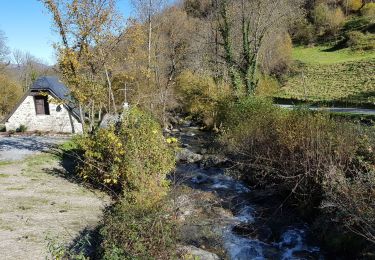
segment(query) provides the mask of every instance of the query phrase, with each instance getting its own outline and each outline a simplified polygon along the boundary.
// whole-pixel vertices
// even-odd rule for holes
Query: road
[[[317,111],[318,110],[322,111],[326,111],[334,113],[346,113],[362,115],[375,115],[375,109],[369,109],[357,108],[353,108],[333,107],[322,107],[308,106],[309,109]],[[278,104],[278,106],[285,108],[291,109],[297,107],[297,106],[292,105],[288,105]]]

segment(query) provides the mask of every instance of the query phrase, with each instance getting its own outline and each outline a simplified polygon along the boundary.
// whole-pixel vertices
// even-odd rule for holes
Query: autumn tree
[[[133,0],[131,1],[137,12],[138,16],[138,17],[142,23],[146,24],[147,32],[147,44],[148,60],[148,64],[149,68],[151,66],[152,44],[152,40],[154,24],[153,19],[156,15],[158,13],[162,10],[166,2],[165,0]]]
[[[134,20],[130,20],[128,26],[123,35],[123,39],[116,53],[120,53],[119,58],[119,79],[116,83],[122,86],[122,91],[126,92],[131,99],[133,104],[138,104],[156,116],[163,125],[167,126],[167,113],[174,105],[173,87],[175,83],[176,76],[181,72],[186,63],[187,55],[190,49],[192,31],[194,21],[188,17],[185,11],[177,7],[171,7],[160,10],[159,5],[153,6],[156,3],[162,4],[162,1],[153,1],[149,2],[141,1],[134,1],[138,9],[138,18]],[[152,23],[152,29],[150,34],[150,20]],[[151,18],[147,17],[152,14]]]
[[[15,105],[21,96],[22,94],[22,88],[14,81],[4,74],[0,74],[0,116],[4,115],[10,112],[10,111]]]
[[[325,3],[321,3],[316,5],[313,12],[314,18],[314,22],[317,27],[317,31],[318,35],[325,35],[323,34],[335,35],[338,31],[345,20],[345,16],[341,8],[339,7],[331,7],[327,4]]]
[[[115,98],[112,88],[112,75],[111,71],[113,62],[112,52],[115,47],[120,41],[122,32],[121,19],[116,9],[116,0],[43,0],[43,3],[53,16],[55,27],[59,33],[62,42],[55,44],[58,54],[59,67],[64,79],[71,88],[73,96],[80,104],[81,118],[84,118],[84,110],[87,112],[90,123],[90,130],[94,125],[95,117],[95,113],[104,109],[109,113],[117,113]]]

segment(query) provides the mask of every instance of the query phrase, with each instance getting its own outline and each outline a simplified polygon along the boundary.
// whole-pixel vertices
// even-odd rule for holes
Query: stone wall
[[[45,132],[50,131],[54,132],[71,133],[82,133],[82,124],[67,110],[65,106],[56,104],[58,102],[54,102],[52,96],[48,96],[49,103],[49,107],[50,115],[36,115],[35,105],[33,96],[27,96],[23,102],[5,123],[7,131],[12,130],[16,130],[20,125],[24,125],[27,127],[27,131],[40,131]]]

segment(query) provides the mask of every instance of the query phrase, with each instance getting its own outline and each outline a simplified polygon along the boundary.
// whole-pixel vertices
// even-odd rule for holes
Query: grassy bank
[[[290,75],[280,90],[275,96],[281,98],[301,100],[317,102],[337,102],[355,104],[373,104],[375,101],[375,51],[365,52],[354,52],[348,49],[342,49],[334,51],[330,51],[327,47],[316,47],[310,48],[296,47],[293,52],[293,57],[295,64]]]

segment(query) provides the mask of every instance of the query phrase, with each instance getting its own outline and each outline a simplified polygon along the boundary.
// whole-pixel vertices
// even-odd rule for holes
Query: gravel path
[[[52,147],[57,144],[64,142],[67,138],[57,137],[48,137],[30,136],[28,137],[0,137],[0,161],[8,161],[21,160],[30,155],[34,154],[38,152],[47,151]]]
[[[81,185],[69,181],[63,177],[67,173],[60,160],[47,151],[53,146],[66,140],[61,138],[41,137],[0,137],[0,259],[54,259],[47,248],[48,241],[54,240],[56,244],[68,244],[78,237],[83,230],[94,228],[101,219],[103,208],[111,201],[105,194],[87,189]],[[65,165],[70,162],[64,162]]]

